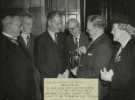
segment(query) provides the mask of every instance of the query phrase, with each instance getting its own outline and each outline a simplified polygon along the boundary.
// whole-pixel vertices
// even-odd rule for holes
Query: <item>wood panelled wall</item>
[[[46,11],[44,12],[48,13],[50,11],[55,10],[62,11],[64,15],[63,17],[64,25],[66,23],[69,18],[74,18],[78,20],[80,23],[80,0],[45,0],[45,9]]]

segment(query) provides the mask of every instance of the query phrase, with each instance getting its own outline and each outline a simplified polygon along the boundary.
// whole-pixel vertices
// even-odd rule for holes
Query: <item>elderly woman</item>
[[[107,81],[111,83],[111,87],[109,91],[108,96],[109,98],[106,100],[135,100],[135,65],[135,38],[132,36],[135,30],[135,28],[129,24],[124,22],[114,22],[112,27],[112,31],[111,32],[113,36],[113,40],[119,43],[120,43],[120,45],[116,47],[116,51],[113,59],[111,64],[110,65],[110,69],[108,70],[105,68],[104,68],[100,71],[101,75],[101,79],[105,81]]]

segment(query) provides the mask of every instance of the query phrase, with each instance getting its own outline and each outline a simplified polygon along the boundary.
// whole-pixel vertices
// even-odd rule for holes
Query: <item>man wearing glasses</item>
[[[89,40],[85,33],[82,33],[80,28],[80,24],[77,19],[71,18],[73,19],[69,19],[67,23],[67,29],[69,32],[68,37],[67,35],[65,42],[66,40],[65,44],[66,42],[66,47],[65,51],[66,49],[66,56],[67,54],[66,59],[67,66],[70,66],[71,70],[72,69],[76,68],[74,69],[78,68],[76,67],[80,65],[81,55],[85,54],[87,45],[89,44]]]

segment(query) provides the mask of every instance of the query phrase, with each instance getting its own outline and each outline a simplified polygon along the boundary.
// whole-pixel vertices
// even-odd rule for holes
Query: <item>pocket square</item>
[[[92,53],[88,53],[88,56],[92,56],[93,54]]]

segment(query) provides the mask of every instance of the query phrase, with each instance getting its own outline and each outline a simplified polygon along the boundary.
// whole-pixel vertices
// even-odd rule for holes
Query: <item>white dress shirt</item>
[[[21,35],[26,45],[28,44],[28,37],[30,40],[30,34],[24,33],[21,34]]]
[[[48,32],[54,42],[57,43],[56,34],[56,33],[49,30],[48,31]]]

